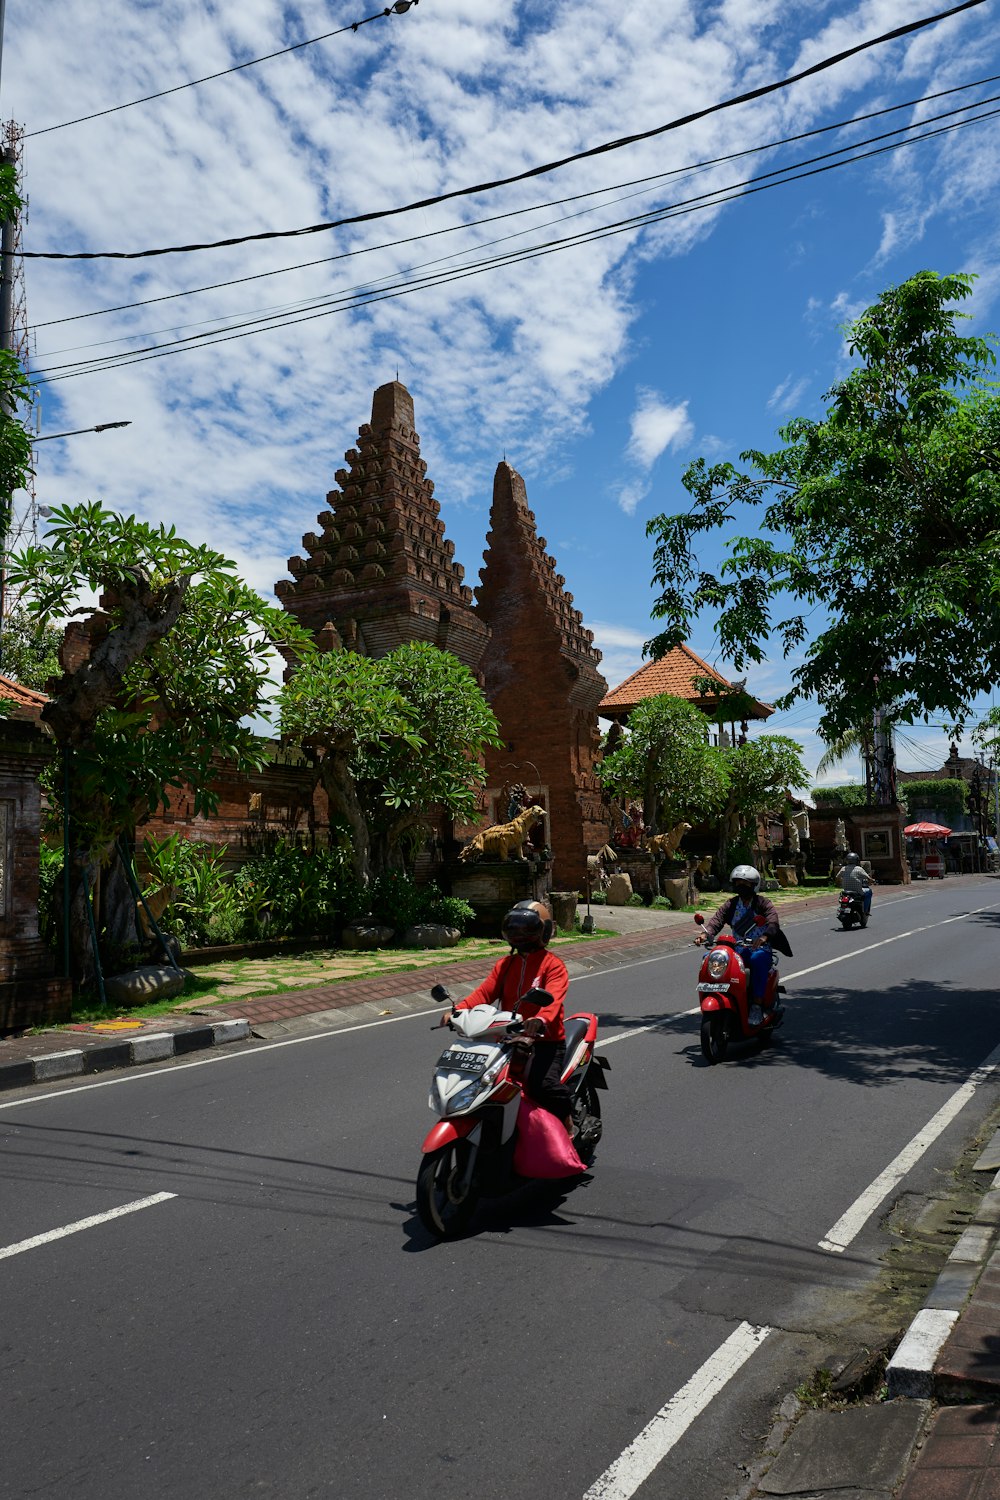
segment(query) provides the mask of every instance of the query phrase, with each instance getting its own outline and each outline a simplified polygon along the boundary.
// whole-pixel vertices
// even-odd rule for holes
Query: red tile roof
[[[16,706],[8,715],[16,719],[37,721],[45,704],[49,701],[46,694],[26,687],[0,674],[0,698],[12,701]]]
[[[598,706],[598,715],[607,718],[622,718],[642,700],[662,695],[677,696],[706,709],[718,701],[714,695],[705,696],[694,689],[694,678],[709,677],[715,680],[724,692],[732,689],[733,685],[685,644],[681,644],[659,659],[649,662],[608,693]],[[774,709],[769,705],[751,699],[753,706],[748,715],[755,719],[767,719]]]

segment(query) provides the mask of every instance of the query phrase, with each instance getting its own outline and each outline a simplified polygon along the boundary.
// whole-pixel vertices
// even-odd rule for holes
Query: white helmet
[[[738,882],[750,884],[755,894],[759,891],[761,877],[756,867],[746,864],[740,864],[733,869],[730,876],[730,884],[735,887]]]

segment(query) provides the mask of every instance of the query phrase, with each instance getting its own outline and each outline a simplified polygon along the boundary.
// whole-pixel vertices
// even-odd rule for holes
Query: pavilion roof
[[[739,689],[740,685],[732,683],[702,659],[688,645],[681,643],[659,658],[646,664],[607,694],[598,706],[597,714],[606,719],[625,720],[638,703],[648,698],[666,695],[682,698],[710,714],[727,694]],[[765,720],[774,712],[773,707],[746,695],[746,700],[734,718]],[[694,684],[696,678],[710,678],[719,684],[719,693],[707,695],[696,690]]]
[[[41,710],[49,700],[46,694],[26,687],[0,674],[0,699],[6,699],[15,705],[10,717],[18,719],[36,721],[40,718]]]

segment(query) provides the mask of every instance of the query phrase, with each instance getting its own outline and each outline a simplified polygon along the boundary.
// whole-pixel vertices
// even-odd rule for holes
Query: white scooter
[[[426,1229],[442,1238],[463,1233],[481,1196],[497,1196],[524,1183],[512,1167],[525,1058],[516,1041],[524,1026],[516,1012],[502,1011],[489,1004],[467,1009],[453,1010],[447,1024],[458,1036],[439,1057],[430,1090],[429,1107],[440,1117],[425,1139],[416,1188],[417,1212]],[[573,1095],[574,1145],[582,1161],[589,1164],[601,1136],[602,1126],[598,1090],[607,1088],[608,1061],[594,1055],[598,1019],[591,1013],[584,1013],[565,1018],[565,1056],[562,1077]],[[439,1003],[452,999],[443,986],[437,984],[430,993]],[[545,991],[534,990],[529,997],[538,1004],[551,999]]]

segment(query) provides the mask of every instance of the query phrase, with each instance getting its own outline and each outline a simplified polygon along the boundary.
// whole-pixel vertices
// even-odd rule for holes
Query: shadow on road
[[[648,1041],[690,1038],[679,1051],[693,1066],[711,1072],[733,1068],[799,1068],[866,1087],[879,1087],[902,1079],[962,1084],[1000,1041],[1000,1011],[994,994],[944,981],[912,980],[885,988],[864,989],[796,984],[792,975],[785,998],[786,1022],[769,1047],[756,1041],[732,1045],[725,1061],[713,1067],[702,1058],[698,1038],[699,1016],[625,1015],[601,1012],[601,1031],[623,1032],[646,1027]],[[625,1053],[615,1047],[616,1066],[626,1066]]]

